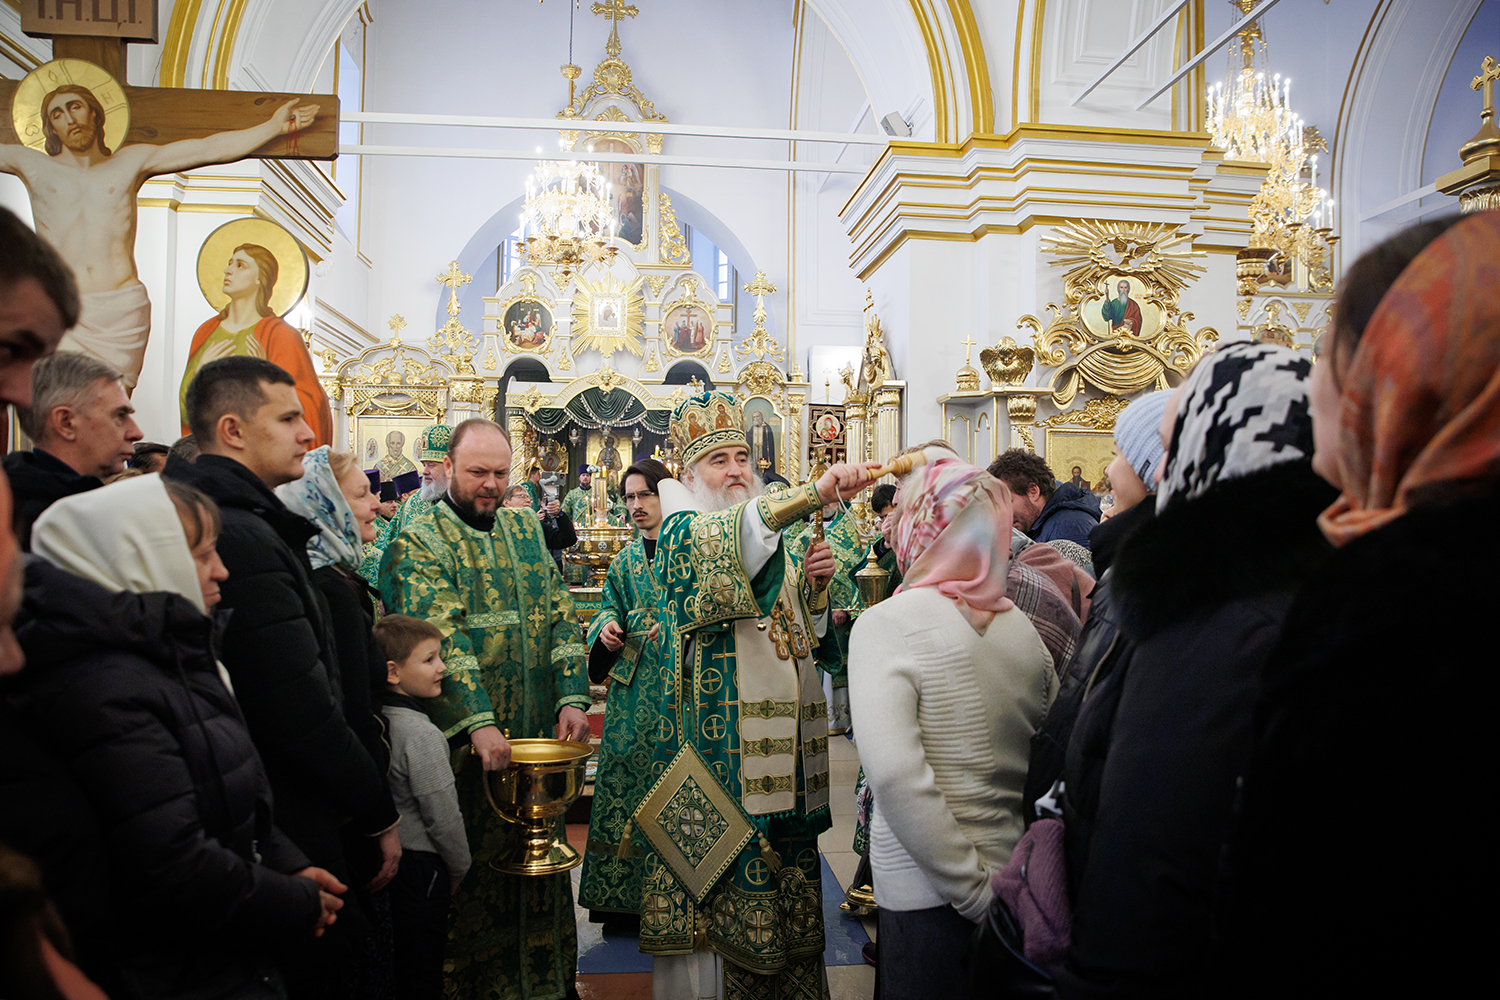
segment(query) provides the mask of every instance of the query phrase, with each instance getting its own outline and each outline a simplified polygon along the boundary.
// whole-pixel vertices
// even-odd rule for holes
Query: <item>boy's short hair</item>
[[[375,623],[373,631],[387,660],[403,665],[418,645],[425,640],[434,639],[441,642],[444,634],[429,621],[399,614],[388,614]]]

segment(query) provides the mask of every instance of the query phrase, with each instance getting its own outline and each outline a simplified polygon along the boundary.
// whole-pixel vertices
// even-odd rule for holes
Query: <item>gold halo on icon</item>
[[[272,291],[270,306],[277,315],[283,317],[293,309],[303,297],[308,283],[308,263],[305,253],[290,232],[273,222],[257,218],[240,218],[221,225],[206,238],[198,254],[197,271],[200,288],[209,304],[217,311],[223,311],[230,299],[222,290],[224,271],[236,247],[248,243],[263,246],[275,256],[278,264],[278,276]]]
[[[58,87],[71,84],[85,87],[91,91],[104,111],[104,142],[113,154],[121,146],[129,129],[130,115],[128,102],[120,83],[103,68],[81,59],[65,58],[48,62],[27,74],[17,87],[12,104],[13,127],[23,144],[45,153],[45,138],[42,122],[42,100]]]

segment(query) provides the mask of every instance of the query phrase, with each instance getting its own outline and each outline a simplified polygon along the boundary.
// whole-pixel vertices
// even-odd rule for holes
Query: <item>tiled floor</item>
[[[832,828],[819,839],[824,860],[823,887],[827,946],[825,960],[832,1000],[869,1000],[873,995],[874,969],[865,964],[860,953],[861,945],[875,937],[875,920],[850,920],[837,907],[858,865],[858,856],[851,850],[854,827],[854,786],[859,768],[858,755],[851,741],[838,736],[830,740]],[[579,910],[579,992],[582,1000],[650,1000],[650,958],[639,953],[634,935],[603,935],[600,925],[589,923],[587,911]],[[569,827],[569,840],[581,850],[586,839],[587,827]],[[581,870],[574,869],[575,896]]]

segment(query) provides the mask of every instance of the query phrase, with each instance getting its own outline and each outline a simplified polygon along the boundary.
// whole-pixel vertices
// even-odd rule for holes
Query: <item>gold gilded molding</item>
[[[230,0],[221,30],[216,31],[217,43],[214,54],[212,75],[210,76],[207,64],[204,69],[203,82],[205,89],[227,89],[230,65],[234,48],[246,5],[246,0]],[[221,0],[220,12],[225,12]],[[218,26],[218,15],[216,14],[216,29]]]
[[[686,267],[691,266],[691,253],[678,223],[668,193],[662,192],[659,197],[659,258],[661,262]]]
[[[1033,426],[1051,428],[1066,425],[1090,428],[1095,430],[1110,431],[1114,429],[1120,412],[1131,402],[1112,395],[1106,395],[1088,400],[1082,408],[1073,410],[1066,410],[1033,424]]]
[[[1063,306],[1047,302],[1046,309],[1054,314],[1045,327],[1035,315],[1021,316],[1016,327],[1031,329],[1038,362],[1057,369],[1048,388],[1057,407],[1067,407],[1081,389],[1091,386],[1122,397],[1151,387],[1166,388],[1168,370],[1183,375],[1219,337],[1215,329],[1203,328],[1195,336],[1186,328],[1193,315],[1178,308],[1179,294],[1206,269],[1194,260],[1203,252],[1176,248],[1190,237],[1174,225],[1083,220],[1056,227],[1056,235],[1041,240],[1040,249],[1054,258],[1052,265],[1066,267]],[[1106,319],[1105,308],[1119,311]]]
[[[203,0],[180,0],[173,7],[163,48],[163,52],[159,80],[161,87],[184,88],[190,50]]]
[[[982,34],[977,24],[970,0],[948,0],[948,4],[958,35],[968,80],[972,113],[971,133],[993,133],[995,128],[993,96]]]
[[[933,93],[934,137],[939,142],[951,141],[957,137],[950,132],[951,109],[951,87],[945,54],[945,44],[942,38],[941,29],[927,5],[928,0],[908,0],[925,48]]]

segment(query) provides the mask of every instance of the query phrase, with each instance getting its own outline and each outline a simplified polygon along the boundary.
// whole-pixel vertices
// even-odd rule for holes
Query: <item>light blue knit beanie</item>
[[[1133,401],[1122,410],[1117,419],[1114,434],[1115,440],[1126,459],[1150,491],[1154,490],[1153,474],[1155,467],[1163,452],[1159,434],[1159,427],[1168,402],[1175,390],[1167,389],[1146,394]]]

